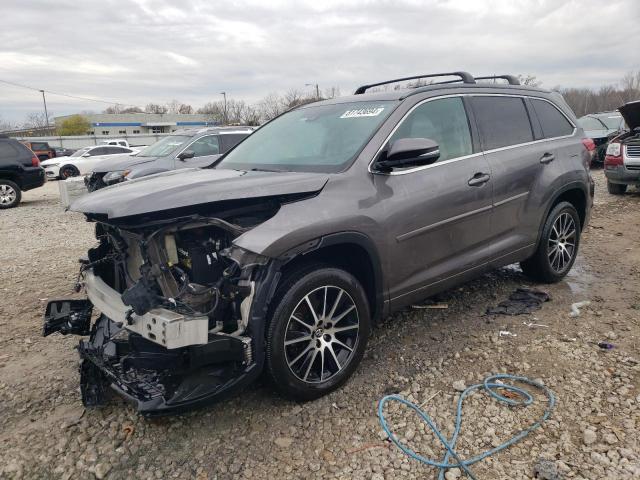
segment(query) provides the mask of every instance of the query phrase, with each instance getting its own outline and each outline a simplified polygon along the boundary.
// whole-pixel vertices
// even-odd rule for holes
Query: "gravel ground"
[[[41,338],[41,318],[46,299],[70,295],[77,271],[77,260],[92,243],[92,227],[81,216],[60,210],[55,181],[25,195],[21,207],[0,213],[0,264],[2,268],[0,330],[0,478],[126,479],[181,478],[213,479],[244,478],[355,478],[366,479],[437,478],[437,471],[408,459],[387,442],[376,417],[376,403],[385,393],[398,392],[421,404],[447,434],[451,434],[459,385],[475,383],[491,373],[507,372],[539,379],[555,392],[559,403],[549,422],[523,441],[472,467],[481,479],[531,479],[538,459],[549,459],[563,477],[581,479],[640,479],[640,369],[638,347],[640,328],[640,193],[635,190],[620,198],[605,193],[602,171],[593,171],[597,182],[597,198],[590,226],[585,230],[579,260],[567,280],[544,288],[553,298],[534,314],[515,317],[484,316],[485,309],[506,298],[517,286],[532,286],[516,267],[507,267],[439,296],[449,307],[443,310],[408,310],[385,320],[373,333],[365,359],[347,386],[315,402],[298,404],[282,399],[262,383],[231,400],[179,417],[150,420],[138,416],[130,406],[117,402],[102,409],[84,410],[80,403],[76,338],[58,336]],[[545,407],[541,396],[529,409],[505,408],[478,391],[466,401],[458,451],[465,458],[496,445],[533,422]],[[422,454],[439,457],[443,449],[408,410],[391,407],[388,413],[399,435]],[[591,300],[578,318],[569,317],[571,302]],[[616,346],[606,352],[596,345],[603,340]],[[458,478],[460,472],[451,469],[446,478]],[[523,322],[534,322],[548,327],[526,326]],[[505,329],[518,336],[498,336]]]

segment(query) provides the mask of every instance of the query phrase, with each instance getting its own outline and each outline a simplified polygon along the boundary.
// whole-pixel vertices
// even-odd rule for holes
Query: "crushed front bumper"
[[[259,375],[262,362],[255,363],[254,346],[250,336],[235,336],[208,332],[208,317],[186,316],[170,310],[159,308],[140,316],[134,314],[123,304],[119,294],[89,269],[85,271],[84,284],[88,299],[82,300],[54,300],[47,305],[43,333],[44,337],[53,333],[89,335],[89,339],[80,341],[78,351],[82,360],[81,373],[81,387],[83,403],[88,407],[104,404],[109,387],[136,405],[139,412],[145,415],[161,415],[172,414],[202,406],[230,395],[254,380]],[[90,325],[91,314],[94,307],[102,313],[94,324]],[[262,332],[262,322],[256,331]]]

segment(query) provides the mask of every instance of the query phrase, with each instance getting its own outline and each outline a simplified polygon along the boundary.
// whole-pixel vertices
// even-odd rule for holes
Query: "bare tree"
[[[187,104],[181,104],[179,108],[177,113],[182,114],[193,114],[194,112],[194,110],[192,106]]]
[[[8,121],[6,121],[0,117],[0,132],[4,131],[8,131],[12,130],[17,129],[17,125],[14,124]]]
[[[51,119],[48,121],[43,113],[37,113],[33,112],[28,114],[23,124],[23,128],[46,128],[52,124]]]
[[[162,114],[166,114],[168,110],[166,106],[158,104],[150,103],[145,106],[145,110],[144,108],[145,113]]]
[[[270,93],[260,101],[258,105],[258,109],[260,113],[261,120],[264,122],[272,119],[279,115],[285,111],[282,98],[278,94],[274,93]]]
[[[224,103],[221,101],[216,101],[212,102],[209,102],[202,107],[197,110],[197,113],[207,115],[208,119],[213,122],[220,124],[224,123]]]

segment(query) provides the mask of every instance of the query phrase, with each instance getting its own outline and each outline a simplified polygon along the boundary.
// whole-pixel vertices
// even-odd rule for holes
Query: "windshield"
[[[229,152],[216,167],[243,170],[311,171],[328,173],[341,171],[354,157],[396,106],[397,102],[383,101],[375,102],[358,102],[304,107],[285,114],[262,127]]]
[[[136,156],[139,157],[160,157],[169,155],[185,144],[192,137],[187,135],[170,135],[147,147],[140,151]]]
[[[583,117],[579,119],[578,118],[578,122],[582,128],[586,131],[593,130],[605,130],[607,127],[595,117]]]
[[[622,121],[622,117],[621,116],[611,115],[612,116],[607,116],[599,117],[599,120],[603,122],[607,127],[607,128],[617,130],[621,128]]]
[[[79,150],[78,150],[71,155],[69,156],[73,157],[77,157],[81,156],[93,147],[86,147]]]

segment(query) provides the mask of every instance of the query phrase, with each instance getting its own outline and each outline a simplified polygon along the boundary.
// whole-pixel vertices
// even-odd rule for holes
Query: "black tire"
[[[626,192],[627,188],[627,184],[622,184],[612,183],[609,181],[607,181],[607,189],[610,194],[617,195],[622,195]]]
[[[526,275],[534,280],[546,283],[554,283],[563,279],[570,270],[574,263],[579,249],[581,230],[580,218],[574,206],[568,202],[561,202],[553,208],[546,219],[538,246],[534,254],[528,259],[519,264]],[[570,237],[559,235],[557,227],[561,217],[567,221],[569,217],[573,223],[574,234]]]
[[[319,265],[299,269],[284,280],[275,295],[266,337],[266,352],[267,372],[277,389],[286,397],[304,401],[316,399],[342,386],[354,372],[363,357],[370,331],[370,310],[365,291],[355,277],[341,269]],[[324,312],[317,317],[322,321],[314,324],[314,316],[311,307],[314,303],[319,312],[324,308]],[[295,314],[301,317],[300,323],[291,317]],[[290,342],[293,338],[293,345],[285,346],[285,341]],[[325,312],[330,304],[330,312]],[[294,357],[301,357],[297,362]],[[340,318],[343,313],[349,312]]]
[[[78,176],[80,173],[78,169],[75,166],[71,165],[66,165],[62,167],[61,167],[59,171],[59,178],[63,180],[67,178]]]
[[[17,184],[11,181],[4,179],[0,179],[0,209],[7,209],[16,207],[20,203],[21,199],[21,191]]]

